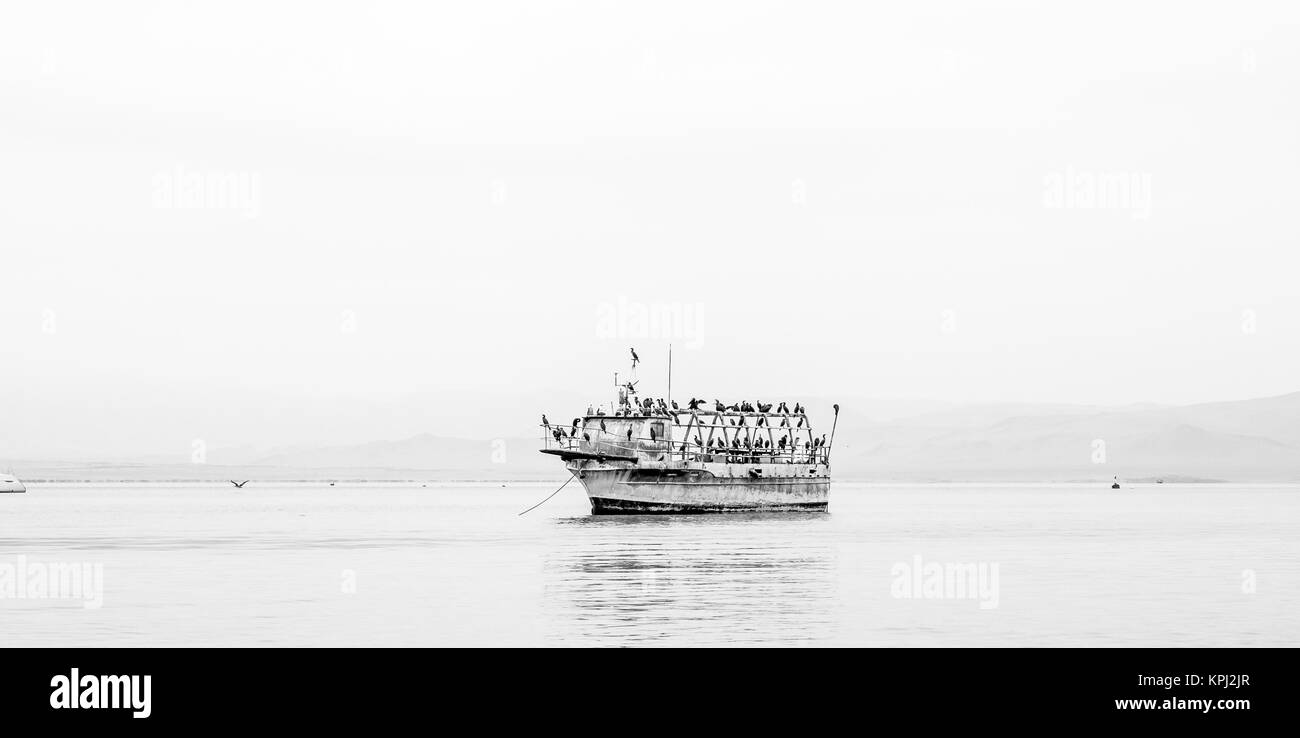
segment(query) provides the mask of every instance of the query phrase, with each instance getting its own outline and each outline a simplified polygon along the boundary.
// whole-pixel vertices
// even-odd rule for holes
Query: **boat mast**
[[[667,400],[671,405],[672,399],[672,345],[669,343],[668,352],[668,371],[667,394]]]

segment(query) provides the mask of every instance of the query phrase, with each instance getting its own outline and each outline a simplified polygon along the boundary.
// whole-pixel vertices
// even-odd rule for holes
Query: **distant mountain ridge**
[[[1300,481],[1300,392],[1267,398],[1177,406],[1141,404],[1117,408],[1017,403],[948,406],[908,416],[873,419],[870,402],[845,402],[836,424],[829,400],[805,399],[818,433],[836,431],[832,462],[836,478],[918,481],[1062,481],[1158,478],[1173,480]],[[405,438],[352,444],[307,445],[262,449],[251,445],[211,449],[204,465],[189,464],[181,456],[140,458],[125,464],[76,465],[54,464],[47,468],[85,469],[91,476],[149,468],[170,478],[206,478],[239,469],[286,477],[543,479],[563,477],[563,466],[557,459],[538,453],[541,438],[511,435],[487,441],[420,433]]]

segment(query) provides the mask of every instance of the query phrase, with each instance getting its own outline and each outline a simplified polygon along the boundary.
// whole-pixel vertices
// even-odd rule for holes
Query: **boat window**
[[[652,424],[653,436],[657,440],[662,440],[666,439],[665,426],[664,422],[656,422]]]

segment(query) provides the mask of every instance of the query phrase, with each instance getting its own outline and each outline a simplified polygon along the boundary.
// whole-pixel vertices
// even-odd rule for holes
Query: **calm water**
[[[88,610],[77,600],[0,599],[0,645],[97,645],[792,645],[942,646],[1009,645],[1300,645],[1300,488],[1292,486],[1132,486],[1121,491],[1074,485],[834,485],[829,514],[592,518],[575,484],[524,518],[515,515],[552,491],[553,485],[515,484],[375,485],[259,484],[241,490],[219,485],[34,485],[26,495],[0,495],[0,566],[17,572],[17,562],[84,562],[103,565],[102,607]],[[897,564],[916,565],[974,564],[997,572],[996,607],[987,598],[905,597]]]

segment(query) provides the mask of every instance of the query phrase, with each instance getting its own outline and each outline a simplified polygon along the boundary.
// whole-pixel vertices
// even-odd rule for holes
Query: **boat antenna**
[[[670,342],[668,349],[668,371],[667,394],[667,399],[670,404],[672,400],[672,346]]]
[[[827,463],[829,463],[830,450],[833,446],[834,438],[838,420],[838,414],[841,407],[837,404],[833,404],[834,416],[833,425],[830,442],[827,448]]]

